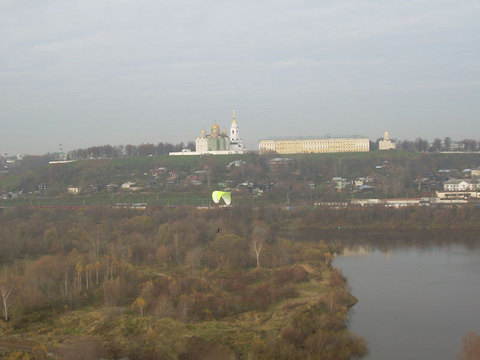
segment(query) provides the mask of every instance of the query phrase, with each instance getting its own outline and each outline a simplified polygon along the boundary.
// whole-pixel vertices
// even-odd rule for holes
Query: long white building
[[[321,137],[281,138],[264,139],[259,141],[259,150],[261,153],[270,152],[276,152],[280,154],[313,153],[325,153],[348,152],[367,152],[370,150],[369,139],[361,136],[348,136],[346,137]]]

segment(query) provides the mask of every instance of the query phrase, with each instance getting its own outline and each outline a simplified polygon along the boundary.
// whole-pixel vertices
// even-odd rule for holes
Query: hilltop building
[[[62,164],[72,162],[75,160],[67,160],[67,153],[65,153],[63,149],[61,144],[60,143],[58,151],[56,154],[57,159],[52,161],[49,161],[49,164]]]
[[[385,150],[396,149],[396,143],[390,140],[389,132],[387,131],[385,131],[383,139],[379,141],[379,150]]]
[[[314,137],[292,138],[275,138],[260,140],[259,143],[259,149],[260,153],[263,153],[271,151],[280,154],[314,153],[325,153],[348,152],[369,152],[369,139],[361,136],[335,137],[327,137]]]
[[[220,132],[220,128],[215,122],[211,129],[210,135],[207,135],[205,130],[202,130],[201,136],[196,138],[195,144],[196,146],[196,152],[202,153],[206,153],[210,151],[225,151],[229,150],[230,140],[226,133],[226,131]]]
[[[236,118],[236,113],[234,108],[232,122],[230,128],[230,132],[228,136],[226,130],[221,131],[218,124],[214,123],[211,129],[211,133],[209,134],[203,129],[200,136],[196,138],[195,143],[196,148],[195,152],[184,150],[181,152],[171,152],[170,155],[195,155],[210,154],[214,155],[225,154],[243,154],[245,150],[242,139],[240,138],[239,129]]]
[[[245,149],[244,148],[243,142],[241,138],[240,138],[238,126],[236,118],[236,113],[234,108],[233,111],[233,116],[232,123],[230,129],[230,150],[235,152],[238,153],[243,153]]]

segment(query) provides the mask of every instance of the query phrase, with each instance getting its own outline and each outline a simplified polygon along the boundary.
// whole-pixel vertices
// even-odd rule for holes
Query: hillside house
[[[475,178],[480,178],[480,167],[478,167],[474,169],[471,169],[471,176]]]
[[[78,187],[74,187],[72,186],[67,188],[67,193],[70,195],[78,195],[80,193],[80,189]]]
[[[475,191],[480,190],[480,181],[479,181],[475,179],[450,179],[444,183],[444,190],[447,191]]]

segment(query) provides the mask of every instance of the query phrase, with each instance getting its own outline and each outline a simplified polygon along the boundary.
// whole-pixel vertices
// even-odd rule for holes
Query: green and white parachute
[[[222,198],[227,206],[231,204],[231,194],[230,192],[220,191],[214,191],[212,194],[212,198],[215,203],[217,204],[219,203]]]

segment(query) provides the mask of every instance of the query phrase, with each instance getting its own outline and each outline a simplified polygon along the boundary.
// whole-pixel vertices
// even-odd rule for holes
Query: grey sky
[[[479,139],[480,101],[480,2],[465,0],[368,0],[304,1],[300,0],[250,1],[207,0],[197,1],[110,0],[54,1],[0,0],[0,151],[11,153],[43,153],[56,150],[60,142],[66,150],[105,144],[130,144],[190,141],[216,121],[223,129],[230,125],[232,108],[236,106],[240,134],[250,149],[256,148],[258,139],[269,136],[331,135],[360,134],[375,140],[388,129],[393,137],[404,139],[443,137]]]

